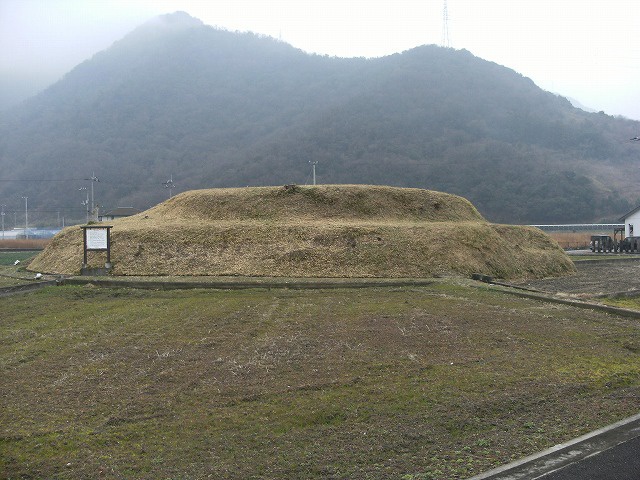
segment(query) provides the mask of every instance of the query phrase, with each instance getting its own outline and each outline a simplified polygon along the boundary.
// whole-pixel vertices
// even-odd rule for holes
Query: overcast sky
[[[403,51],[424,44],[441,44],[443,40],[443,0],[0,0],[0,87],[9,93],[9,86],[18,82],[25,94],[44,87],[96,52],[104,49],[152,16],[183,10],[207,24],[231,30],[251,31],[279,38],[305,51],[329,55],[377,57]],[[456,49],[467,49],[477,56],[511,68],[530,78],[542,88],[570,97],[593,109],[640,120],[640,3],[636,0],[448,0],[449,45]]]

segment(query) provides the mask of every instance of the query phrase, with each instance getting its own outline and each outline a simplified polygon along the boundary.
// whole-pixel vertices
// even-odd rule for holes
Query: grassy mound
[[[541,277],[565,274],[574,271],[573,264],[556,243],[538,229],[488,224],[469,201],[460,197],[426,190],[352,185],[331,185],[311,187],[293,186],[203,190],[186,192],[140,214],[113,222],[112,237],[112,253],[113,273],[121,275],[221,275],[311,277],[430,277],[436,275],[482,273],[502,278]],[[64,229],[31,264],[31,269],[51,273],[75,274],[79,271],[82,261],[82,230],[76,226]],[[104,254],[97,253],[90,256],[90,264],[104,264]]]

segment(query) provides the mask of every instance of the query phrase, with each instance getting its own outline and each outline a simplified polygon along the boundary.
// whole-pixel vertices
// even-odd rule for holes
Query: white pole
[[[89,219],[89,194],[87,190],[87,187],[82,187],[77,190],[86,192],[86,200],[81,202],[81,205],[84,205],[86,208],[86,222],[88,225]]]
[[[2,205],[0,206],[1,210],[0,215],[2,222],[2,237],[3,241],[5,239],[5,235],[4,230],[5,230],[4,225],[4,219],[5,215],[4,208],[6,205]]]
[[[28,241],[29,236],[28,235],[28,198],[29,197],[25,196],[21,198],[24,198],[25,200],[25,236]]]
[[[172,198],[172,190],[174,187],[174,183],[172,177],[172,173],[170,176],[170,179],[163,183],[164,188],[170,189],[169,190],[169,199]]]
[[[98,179],[95,175],[95,172],[92,172],[91,183],[91,206],[92,220],[97,221],[97,211],[95,207],[94,198],[94,182],[98,181]],[[94,214],[95,211],[95,216]]]
[[[313,161],[315,162],[310,161],[308,162],[312,165],[313,179],[313,184],[315,187],[316,183],[316,166],[318,163],[318,161]]]

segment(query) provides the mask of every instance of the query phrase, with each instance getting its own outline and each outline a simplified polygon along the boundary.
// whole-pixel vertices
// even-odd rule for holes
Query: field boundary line
[[[41,281],[36,283],[29,283],[6,287],[0,287],[0,297],[10,296],[10,295],[26,293],[34,291],[39,290],[48,286],[53,286],[59,284],[59,280],[49,280],[45,281]]]

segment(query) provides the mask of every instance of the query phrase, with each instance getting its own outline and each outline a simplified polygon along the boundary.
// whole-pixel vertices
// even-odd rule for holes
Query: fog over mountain
[[[0,203],[20,212],[22,196],[28,196],[34,221],[50,221],[59,212],[78,221],[85,217],[80,204],[93,171],[101,182],[94,182],[97,203],[107,209],[118,206],[148,207],[168,197],[161,185],[172,175],[178,191],[201,188],[310,182],[311,162],[317,162],[318,183],[367,183],[435,189],[466,196],[489,220],[516,223],[576,222],[616,218],[639,200],[637,163],[640,145],[627,141],[640,132],[640,122],[575,109],[568,100],[540,89],[530,80],[505,67],[479,59],[468,52],[428,45],[378,59],[344,59],[308,54],[269,37],[214,29],[182,12],[154,19],[78,66],[44,92],[3,114],[0,136]]]

